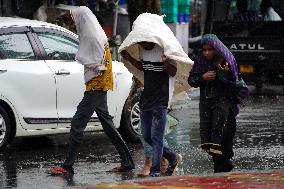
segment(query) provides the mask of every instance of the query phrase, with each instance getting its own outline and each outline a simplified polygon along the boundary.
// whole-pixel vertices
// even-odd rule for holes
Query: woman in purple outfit
[[[231,160],[234,154],[233,151],[233,139],[235,135],[236,127],[236,116],[239,110],[237,105],[241,99],[237,99],[235,90],[236,82],[238,78],[238,70],[236,61],[233,55],[225,45],[213,34],[205,34],[201,40],[202,50],[197,57],[192,68],[189,75],[188,82],[192,87],[200,87],[200,102],[199,106],[200,112],[200,126],[201,148],[211,155],[213,157],[214,167],[214,172],[228,172],[232,170],[234,166]],[[244,98],[248,94],[243,94]]]

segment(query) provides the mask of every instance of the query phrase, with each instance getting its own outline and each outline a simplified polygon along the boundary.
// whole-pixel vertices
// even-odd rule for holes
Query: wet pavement
[[[132,188],[141,189],[203,189],[215,189],[219,188],[224,189],[252,189],[256,188],[261,189],[284,189],[284,170],[273,170],[275,171],[257,172],[250,172],[242,173],[236,172],[223,174],[219,174],[204,176],[185,176],[167,177],[143,180],[123,183],[119,184],[98,184],[93,187],[87,187],[90,189],[108,188],[123,189],[134,189]]]
[[[171,128],[167,138],[169,143],[175,150],[183,155],[183,162],[178,168],[175,174],[176,177],[169,177],[161,181],[156,179],[151,179],[146,181],[137,177],[136,174],[143,165],[143,152],[141,144],[128,144],[136,164],[137,169],[133,173],[119,174],[105,172],[118,164],[119,159],[117,154],[105,135],[101,133],[86,134],[84,143],[81,148],[79,158],[75,165],[75,175],[68,177],[55,177],[49,176],[44,172],[52,166],[60,164],[64,160],[68,139],[68,135],[58,135],[50,137],[44,137],[17,139],[4,153],[0,153],[0,188],[51,188],[85,188],[90,187],[105,188],[113,186],[119,188],[147,188],[148,184],[151,188],[155,188],[162,185],[156,184],[161,182],[172,188],[182,188],[187,187],[196,188],[225,187],[224,183],[231,183],[234,188],[242,188],[240,182],[247,184],[248,188],[253,188],[256,181],[269,181],[270,185],[255,185],[258,188],[283,188],[284,148],[284,97],[281,89],[272,87],[266,87],[261,94],[256,94],[253,87],[251,90],[252,95],[247,103],[242,108],[237,120],[237,130],[234,149],[235,153],[233,160],[235,164],[234,172],[227,175],[213,175],[213,169],[212,162],[207,154],[200,150],[199,145],[199,137],[198,90],[191,90],[189,93],[191,100],[177,102],[171,115],[177,118],[180,123],[176,126]],[[199,185],[186,185],[181,183],[194,183],[200,181]],[[137,185],[137,183],[141,185],[141,182],[143,187]],[[270,180],[277,180],[271,183]],[[184,175],[193,175],[186,177]]]

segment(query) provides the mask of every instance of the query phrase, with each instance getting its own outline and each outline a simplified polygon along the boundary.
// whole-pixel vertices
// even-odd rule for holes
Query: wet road
[[[122,174],[107,173],[106,171],[110,169],[118,163],[119,159],[113,147],[108,141],[105,135],[101,133],[86,134],[84,143],[81,148],[79,158],[75,165],[75,174],[71,177],[58,177],[46,176],[45,171],[52,166],[60,164],[64,159],[67,146],[67,135],[60,135],[49,137],[18,139],[5,152],[0,154],[0,188],[44,188],[84,187],[104,182],[109,183],[117,183],[125,180],[138,179],[135,174],[143,164],[143,151],[140,144],[129,144],[130,149],[136,163],[137,168],[134,173]],[[237,120],[238,123],[234,149],[235,151],[234,161],[235,167],[234,171],[263,170],[284,168],[284,98],[280,88],[266,87],[261,94],[256,94],[253,88],[251,89],[252,95],[246,105],[242,108]],[[171,131],[167,136],[169,144],[177,151],[183,155],[183,163],[179,168],[175,175],[202,174],[212,174],[212,163],[209,156],[199,149],[198,90],[194,90],[189,93],[191,101],[177,103],[174,110],[171,114],[179,120],[179,124],[171,129]]]

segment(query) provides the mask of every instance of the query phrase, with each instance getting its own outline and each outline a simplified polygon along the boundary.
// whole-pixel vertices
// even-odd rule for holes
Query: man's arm
[[[134,58],[125,50],[124,50],[121,52],[121,56],[125,59],[129,61],[132,65],[138,69],[138,70],[143,71],[142,63]]]

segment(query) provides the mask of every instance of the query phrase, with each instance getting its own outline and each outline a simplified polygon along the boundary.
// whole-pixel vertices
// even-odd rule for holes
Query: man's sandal
[[[48,174],[53,175],[66,175],[70,173],[66,170],[60,167],[55,167],[53,168],[52,168],[48,170],[47,171]]]

